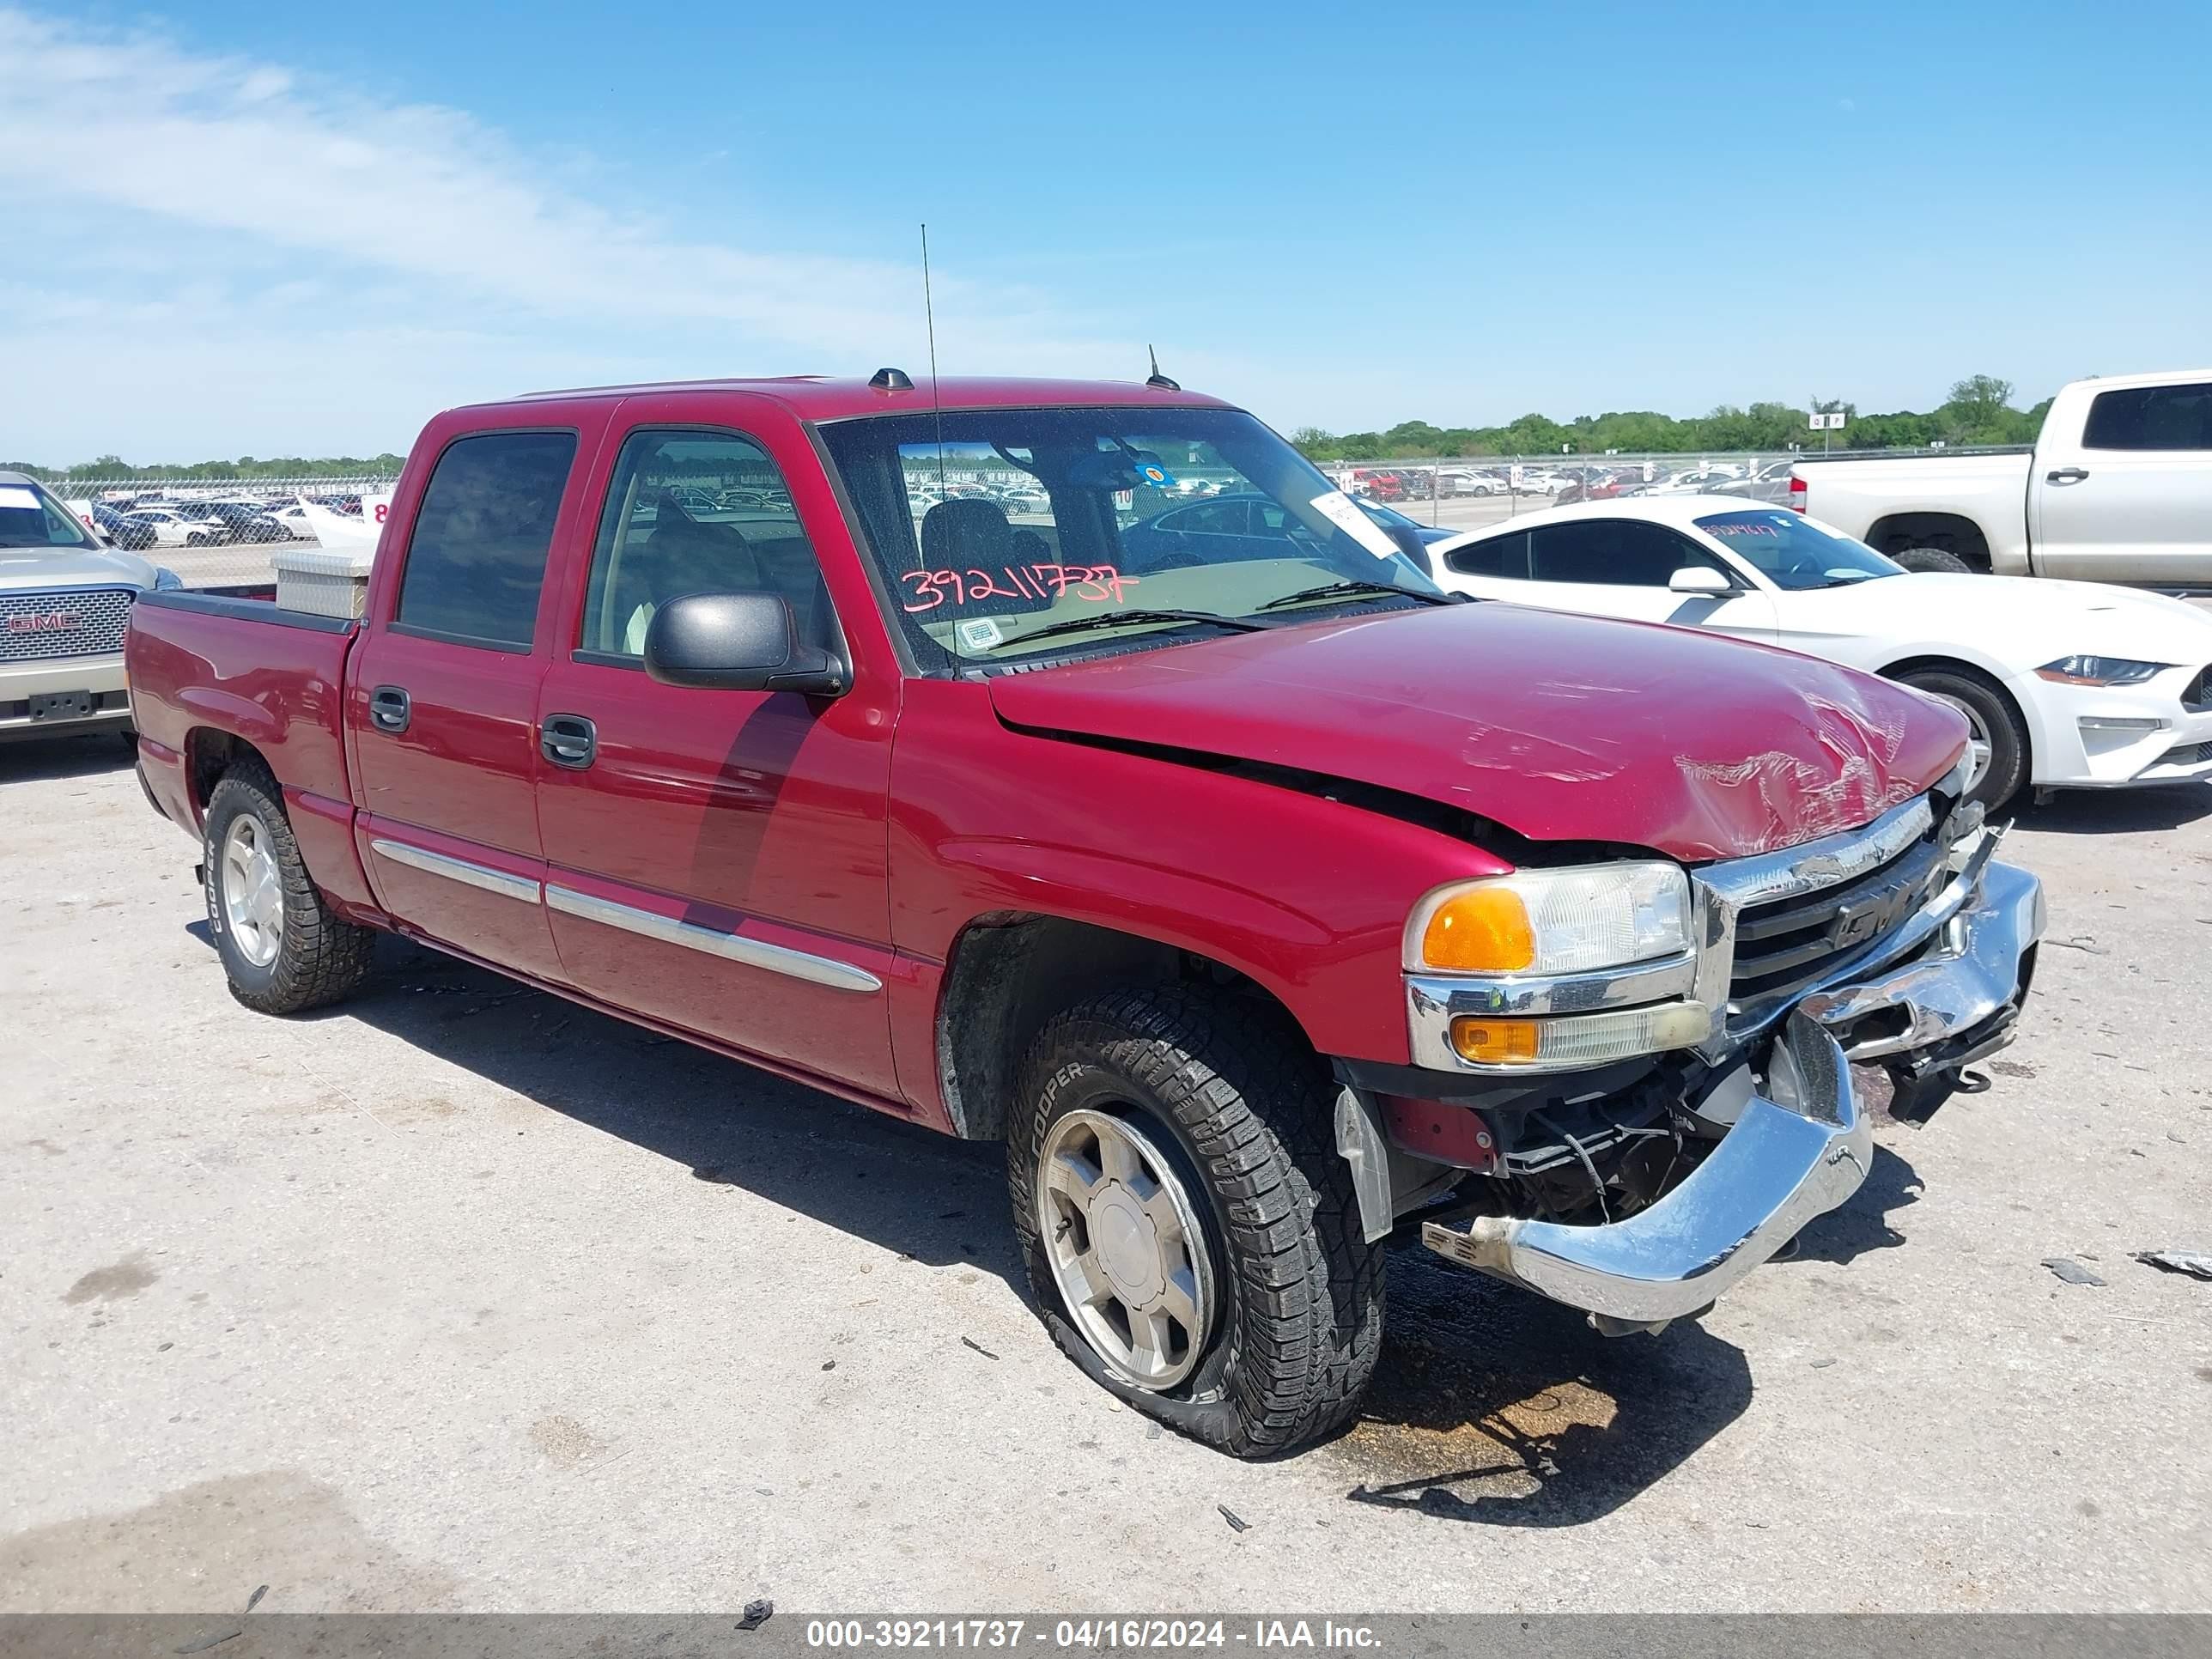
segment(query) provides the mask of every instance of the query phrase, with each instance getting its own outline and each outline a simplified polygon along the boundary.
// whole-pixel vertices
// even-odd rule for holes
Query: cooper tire
[[[368,973],[376,930],[349,924],[332,911],[310,878],[283,809],[281,790],[265,769],[249,763],[226,772],[211,793],[204,826],[204,893],[208,920],[234,997],[246,1007],[267,1014],[293,1014],[329,1004],[351,993]],[[264,858],[272,884],[264,925],[233,924],[246,911],[241,869],[258,871]]]
[[[1364,1239],[1348,1170],[1333,1143],[1334,1081],[1282,1012],[1252,998],[1179,988],[1147,988],[1113,994],[1075,1006],[1048,1023],[1026,1057],[1007,1148],[1014,1222],[1037,1308],[1058,1344],[1088,1374],[1136,1409],[1235,1457],[1279,1455],[1330,1433],[1352,1414],[1372,1371],[1384,1328],[1382,1252]],[[1155,1388],[1136,1381],[1090,1335],[1065,1291],[1067,1216],[1048,1237],[1043,1205],[1066,1202],[1041,1156],[1084,1124],[1126,1123],[1158,1159],[1158,1186],[1188,1196],[1200,1236],[1188,1266],[1211,1286],[1211,1304],[1177,1380]]]
[[[1945,549],[1929,546],[1916,546],[1900,550],[1887,556],[1906,571],[1917,573],[1973,574],[1973,567],[1956,554]]]
[[[1899,676],[1900,682],[1958,707],[1969,720],[1974,743],[1988,744],[1988,760],[1980,777],[1968,792],[1968,799],[1979,801],[1992,813],[2008,803],[2027,780],[2030,738],[2013,702],[1994,683],[1969,670],[1928,668]]]

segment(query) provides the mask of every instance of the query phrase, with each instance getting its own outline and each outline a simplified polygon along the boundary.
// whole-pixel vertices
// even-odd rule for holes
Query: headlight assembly
[[[181,577],[175,571],[165,567],[155,567],[155,591],[170,591],[181,589],[184,586]]]
[[[1690,888],[1685,871],[1672,863],[1652,861],[1528,871],[1445,887],[1427,896],[1410,916],[1404,937],[1403,965],[1412,972],[1561,975],[1598,971],[1681,954],[1691,947]]]
[[[2077,653],[2055,660],[2035,670],[2037,677],[2050,683],[2081,686],[2107,687],[2141,684],[2173,665],[2163,663]]]

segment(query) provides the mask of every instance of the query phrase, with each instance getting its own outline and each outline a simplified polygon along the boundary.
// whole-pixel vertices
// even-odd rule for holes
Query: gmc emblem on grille
[[[58,611],[50,613],[21,614],[8,618],[8,632],[12,635],[64,632],[76,628],[82,619],[76,613]]]
[[[1904,910],[1911,896],[1909,890],[1901,890],[1876,895],[1840,906],[1831,928],[1831,939],[1839,948],[1855,946],[1872,939],[1887,928]]]

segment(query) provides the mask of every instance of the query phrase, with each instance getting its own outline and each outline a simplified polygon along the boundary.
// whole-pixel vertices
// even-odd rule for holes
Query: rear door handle
[[[2089,476],[2087,470],[2078,467],[2067,467],[2050,471],[2046,474],[2046,480],[2049,483],[2063,485],[2079,482]]]
[[[540,727],[540,750],[551,763],[569,769],[582,769],[592,765],[596,751],[596,728],[592,720],[579,715],[558,714],[547,716]]]
[[[372,724],[380,731],[393,734],[403,733],[408,729],[411,718],[411,702],[407,690],[396,686],[384,685],[374,688],[370,694],[369,709]]]

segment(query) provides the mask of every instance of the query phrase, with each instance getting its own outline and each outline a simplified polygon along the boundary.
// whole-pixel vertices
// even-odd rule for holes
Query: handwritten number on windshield
[[[1095,604],[1123,603],[1127,590],[1139,585],[1139,578],[1124,575],[1112,565],[1080,566],[1044,563],[1005,568],[995,573],[981,569],[905,572],[901,579],[911,590],[902,609],[909,613],[931,611],[949,602],[957,606],[995,597],[1047,603],[1072,593],[1078,599]]]

